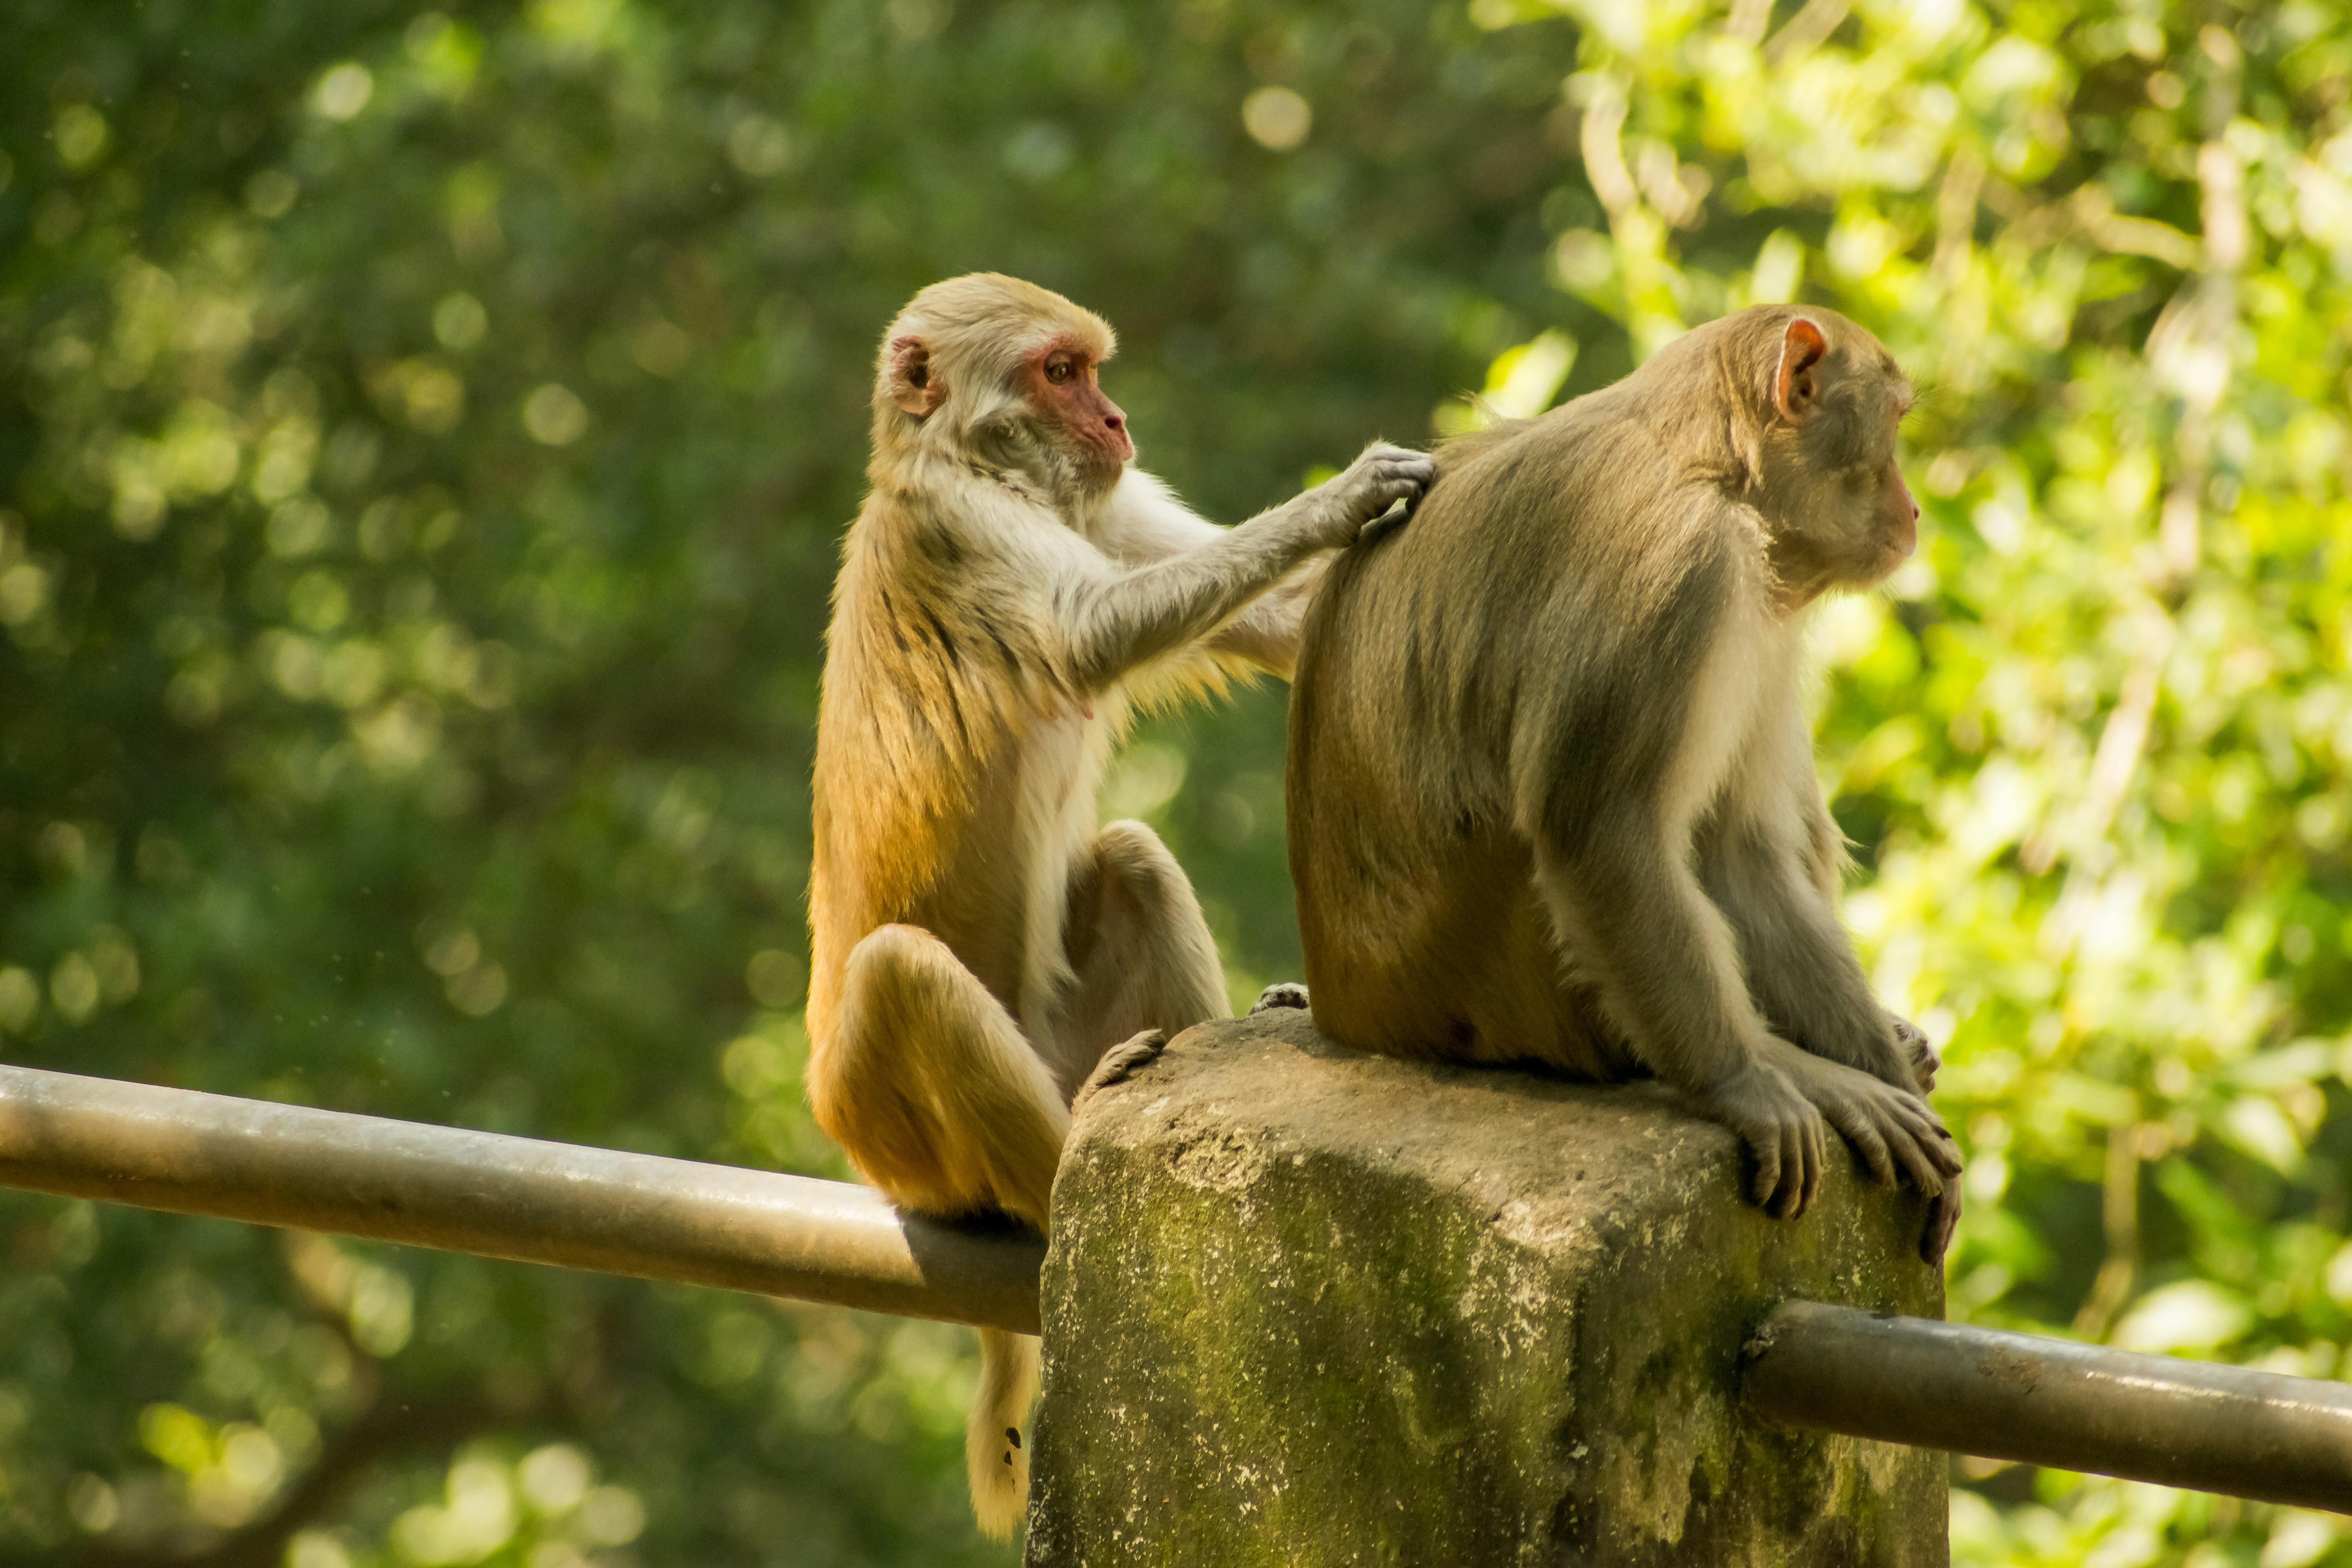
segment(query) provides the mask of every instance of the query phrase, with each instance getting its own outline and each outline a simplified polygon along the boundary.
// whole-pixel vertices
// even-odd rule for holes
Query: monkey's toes
[[[1165,1049],[1168,1036],[1160,1029],[1145,1030],[1107,1051],[1072,1100],[1072,1110],[1074,1115],[1094,1093],[1108,1086],[1128,1080],[1133,1074],[1155,1059]]]
[[[1924,1262],[1940,1268],[1962,1212],[1962,1194],[1960,1183],[1954,1181],[1947,1184],[1943,1191],[1934,1199],[1922,1237],[1921,1256]]]
[[[1924,1096],[1932,1092],[1940,1067],[1940,1057],[1923,1030],[1912,1022],[1898,1016],[1889,1015],[1897,1043],[1909,1065],[1919,1092]]]
[[[1807,1171],[1807,1159],[1797,1129],[1769,1130],[1763,1138],[1750,1143],[1758,1164],[1750,1188],[1752,1202],[1777,1219],[1791,1219],[1801,1214],[1808,1204],[1819,1173]]]
[[[1281,982],[1267,985],[1250,1008],[1248,1015],[1252,1016],[1274,1009],[1308,1009],[1310,1005],[1308,990],[1305,984],[1294,982]]]

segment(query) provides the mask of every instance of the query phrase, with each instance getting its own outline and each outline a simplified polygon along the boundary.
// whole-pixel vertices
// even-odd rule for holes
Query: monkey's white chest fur
[[[1804,726],[1792,722],[1802,686],[1802,617],[1776,617],[1752,596],[1741,595],[1721,621],[1695,682],[1661,808],[1664,825],[1678,837],[1740,791],[1740,781],[1747,776],[1777,777],[1788,760],[1782,754],[1790,735],[1804,736]]]
[[[1023,900],[1026,936],[1018,1012],[1032,1042],[1049,1038],[1048,1020],[1074,979],[1065,947],[1070,873],[1095,836],[1098,821],[1095,797],[1122,702],[1114,691],[1098,696],[1086,710],[1068,710],[1037,730],[1015,752],[1015,808],[1007,827],[1015,844],[1013,861],[1029,871]]]

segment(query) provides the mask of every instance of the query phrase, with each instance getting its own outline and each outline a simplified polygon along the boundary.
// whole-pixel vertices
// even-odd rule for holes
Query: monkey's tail
[[[1039,1381],[1040,1342],[1035,1337],[981,1327],[982,1384],[967,1430],[967,1458],[972,1504],[981,1531],[993,1540],[1008,1540],[1025,1510],[1028,1496],[1030,1460],[1025,1434]]]

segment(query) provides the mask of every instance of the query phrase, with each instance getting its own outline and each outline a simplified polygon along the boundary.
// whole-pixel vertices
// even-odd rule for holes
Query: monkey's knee
[[[953,1001],[952,994],[977,983],[950,950],[934,935],[916,926],[892,922],[874,929],[852,949],[845,964],[844,989],[845,1033],[865,1035],[917,1018],[938,1016],[941,1006]]]
[[[1073,873],[1069,890],[1069,922],[1066,936],[1071,963],[1081,971],[1106,961],[1125,973],[1139,961],[1158,961],[1171,947],[1186,951],[1195,961],[1203,950],[1213,965],[1213,945],[1192,886],[1178,862],[1152,829],[1139,821],[1122,820],[1104,826]]]
[[[940,1068],[966,1071],[976,1062],[1025,1061],[1032,1054],[1013,1017],[943,942],[920,927],[887,923],[871,931],[854,947],[846,963],[841,1012],[842,1058],[845,1075],[857,1079],[927,1078]]]
[[[1129,962],[1141,961],[1157,973],[1184,976],[1179,989],[1202,993],[1211,1014],[1225,1016],[1222,966],[1193,888],[1177,860],[1152,829],[1141,823],[1125,819],[1107,826],[1097,837],[1095,855],[1099,919],[1107,931],[1118,932]],[[1152,1021],[1181,1028],[1199,1017]]]
[[[836,1037],[810,1074],[811,1100],[822,1126],[843,1145],[866,1177],[903,1203],[929,1211],[952,1213],[993,1205],[1044,1226],[1050,1184],[1068,1121],[1058,1087],[1008,1012],[940,940],[915,926],[886,924],[863,938],[848,958]]]
[[[1121,819],[1103,826],[1094,843],[1095,860],[1105,891],[1117,893],[1142,906],[1160,909],[1178,903],[1190,907],[1196,903],[1188,878],[1159,836],[1145,823]]]
[[[1185,874],[1154,832],[1140,823],[1121,820],[1102,828],[1072,879],[1065,951],[1078,980],[1054,1024],[1066,1092],[1075,1093],[1105,1048],[1141,1030],[1160,1028],[1171,1037],[1204,1020],[1230,1016],[1223,975],[1213,940]]]
[[[853,984],[861,973],[870,975],[877,971],[917,970],[932,967],[942,962],[961,967],[951,952],[935,935],[915,925],[893,922],[877,926],[854,946],[846,963]]]
[[[818,1042],[808,1067],[807,1088],[814,1120],[877,1184],[893,1192],[937,1184],[926,1151],[939,1134],[927,1108],[906,1092],[907,1082],[921,1074],[922,1040],[943,1021],[941,959],[954,963],[942,945],[918,928],[893,925],[879,928],[855,945],[845,963],[835,1026],[829,1039]]]

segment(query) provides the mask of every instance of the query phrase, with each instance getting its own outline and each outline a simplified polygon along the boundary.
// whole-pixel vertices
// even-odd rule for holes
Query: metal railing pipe
[[[900,1214],[873,1190],[851,1184],[0,1065],[0,1186],[1035,1332],[1043,1242],[1027,1234],[982,1233]],[[2352,1386],[1798,1300],[1777,1308],[1748,1345],[1744,1395],[1757,1415],[1776,1423],[2352,1513]]]
[[[2339,1512],[2352,1512],[2352,1385],[1811,1302],[1789,1302],[1774,1311],[1748,1346],[1744,1393],[1752,1408],[1776,1423]]]
[[[103,1201],[1001,1328],[1035,1334],[1043,1243],[1028,1234],[981,1234],[899,1213],[874,1190],[847,1184],[0,1065],[0,1184]]]

